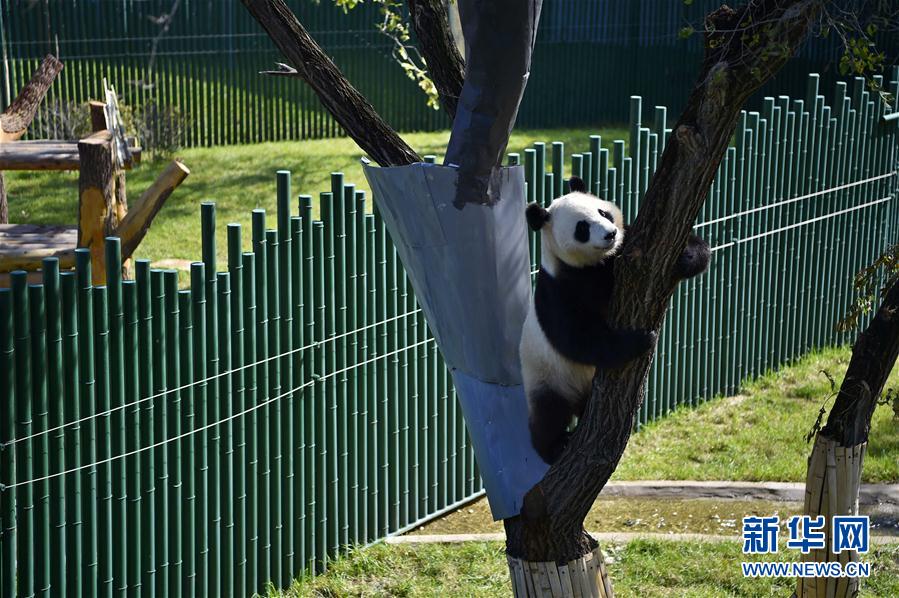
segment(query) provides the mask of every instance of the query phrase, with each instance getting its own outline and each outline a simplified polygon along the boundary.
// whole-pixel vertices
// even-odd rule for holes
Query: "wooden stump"
[[[78,142],[78,147],[81,163],[79,183],[78,236],[78,247],[85,247],[91,249],[92,275],[94,284],[104,284],[106,279],[104,239],[115,232],[118,224],[117,218],[115,190],[115,167],[110,133],[102,130]]]
[[[832,545],[832,516],[837,515],[857,515],[859,488],[866,443],[844,448],[834,441],[818,434],[808,463],[804,509],[803,513],[814,518],[824,514],[826,521],[825,528],[826,546],[825,550],[814,550],[801,557],[801,561],[818,562],[840,562],[844,568],[847,563],[860,561],[857,551],[844,551],[836,555],[829,550]],[[801,598],[830,598],[853,597],[858,595],[860,584],[859,577],[830,578],[799,578],[795,595]]]
[[[614,593],[605,567],[604,558],[598,545],[595,550],[581,558],[559,566],[554,562],[531,562],[508,556],[507,560],[515,598],[614,598]]]

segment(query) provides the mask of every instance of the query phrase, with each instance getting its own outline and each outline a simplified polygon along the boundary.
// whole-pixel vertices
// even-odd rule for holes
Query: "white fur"
[[[541,230],[542,256],[542,265],[550,274],[556,275],[558,260],[570,266],[579,267],[596,265],[608,256],[615,253],[623,240],[623,218],[619,209],[612,203],[584,193],[574,192],[561,197],[553,201],[548,208],[550,218]],[[576,223],[584,219],[590,224],[590,240],[586,243],[580,243],[574,237]],[[612,215],[613,222],[599,215],[599,209]],[[615,232],[615,238],[610,241],[605,240],[605,234]]]
[[[623,218],[619,209],[612,203],[584,193],[575,192],[554,200],[548,208],[550,217],[541,230],[541,266],[552,276],[557,276],[559,262],[576,267],[596,265],[615,253],[623,242],[624,232]],[[524,325],[519,348],[525,394],[529,397],[540,387],[551,387],[573,404],[578,402],[589,392],[596,369],[594,365],[575,362],[558,353],[549,341],[540,326],[532,298]],[[580,243],[574,237],[576,224],[583,219],[589,222],[591,239],[586,243]],[[612,222],[598,213],[603,210],[612,216]],[[605,236],[612,232],[616,233],[613,239],[606,241]]]

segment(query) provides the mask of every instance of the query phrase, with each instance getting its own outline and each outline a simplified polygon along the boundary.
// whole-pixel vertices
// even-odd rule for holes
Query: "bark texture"
[[[899,354],[899,285],[894,284],[886,293],[880,307],[868,327],[860,334],[853,347],[852,356],[846,374],[825,425],[820,434],[839,443],[843,448],[862,444],[868,440],[871,419],[879,397]]]
[[[63,64],[54,55],[47,55],[26,85],[22,88],[17,96],[0,116],[0,141],[8,141],[17,139],[22,136],[34,117],[39,106],[56,76],[63,69]]]
[[[825,517],[826,548],[803,556],[801,560],[819,562],[839,562],[844,566],[849,562],[858,562],[859,556],[856,551],[831,552],[831,520],[834,515],[857,515],[861,476],[872,416],[879,397],[899,354],[899,285],[894,284],[887,292],[875,316],[855,342],[849,366],[826,424],[817,437],[808,462],[804,514],[814,517],[821,515]],[[840,598],[857,596],[861,581],[856,577],[834,578],[802,578],[798,580],[795,595],[801,598]]]
[[[283,0],[241,0],[253,17],[257,20],[293,67],[272,73],[299,77],[311,87],[323,105],[346,132],[373,160],[382,166],[399,166],[421,161],[421,159],[379,115],[368,101],[343,75],[335,64],[304,28]]]
[[[636,221],[629,229],[615,272],[616,282],[610,310],[613,325],[622,328],[659,329],[677,282],[675,267],[732,134],[744,101],[789,59],[806,36],[821,4],[815,0],[762,0],[734,9],[723,6],[707,17],[706,53],[699,78],[682,115],[675,125],[659,167],[648,188]],[[632,430],[635,415],[643,399],[643,387],[651,362],[651,353],[619,370],[599,370],[594,380],[592,397],[563,455],[526,497],[521,515],[505,521],[508,555],[530,561],[571,561],[593,550],[597,543],[582,529],[585,515],[618,464]]]
[[[459,97],[464,81],[463,77],[464,63],[455,43],[449,24],[449,17],[443,0],[407,0],[412,24],[417,38],[419,50],[425,59],[429,76],[436,86],[441,106],[451,119],[455,117]]]
[[[77,247],[88,247],[91,253],[92,275],[94,284],[104,284],[106,277],[104,245],[104,238],[114,234],[118,224],[115,206],[115,168],[112,145],[112,137],[110,131],[100,131],[78,142],[78,146],[81,162],[79,182],[78,233]]]

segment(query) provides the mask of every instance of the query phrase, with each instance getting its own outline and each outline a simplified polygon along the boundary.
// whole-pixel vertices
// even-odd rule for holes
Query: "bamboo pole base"
[[[823,550],[814,550],[802,557],[802,561],[819,562],[839,562],[844,566],[850,562],[859,562],[857,551],[844,551],[839,554],[832,553],[831,521],[834,515],[857,515],[859,490],[863,461],[867,443],[842,448],[837,442],[818,435],[808,462],[804,514],[814,517],[824,515],[826,519],[825,531],[827,547]],[[829,578],[799,578],[795,595],[799,598],[841,598],[858,596],[860,584],[860,578]]]
[[[614,593],[605,567],[603,555],[598,545],[595,550],[579,559],[571,561],[564,565],[558,565],[554,562],[530,562],[506,555],[515,598],[614,598]]]

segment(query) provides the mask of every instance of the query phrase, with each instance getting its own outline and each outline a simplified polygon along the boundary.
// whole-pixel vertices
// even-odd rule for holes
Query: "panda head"
[[[624,237],[624,227],[622,213],[614,204],[587,193],[585,183],[575,176],[570,179],[571,192],[554,200],[547,209],[535,203],[528,205],[526,211],[527,222],[531,229],[541,231],[543,251],[542,266],[548,269],[550,274],[555,274],[556,261],[578,268],[596,265],[615,254],[620,247]]]

